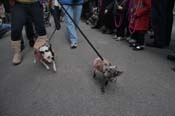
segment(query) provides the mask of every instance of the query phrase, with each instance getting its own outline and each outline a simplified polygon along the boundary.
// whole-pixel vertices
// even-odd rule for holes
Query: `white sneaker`
[[[126,41],[129,41],[131,38],[132,37],[126,37]]]
[[[76,43],[72,43],[70,47],[73,49],[77,48],[78,44]]]
[[[120,41],[123,40],[123,37],[117,37],[116,41]]]
[[[113,37],[113,39],[117,40],[115,39],[117,39],[117,35],[115,34]]]

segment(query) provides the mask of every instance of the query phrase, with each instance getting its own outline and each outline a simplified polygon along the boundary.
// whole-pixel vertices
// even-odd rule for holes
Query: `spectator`
[[[129,26],[130,30],[132,30],[134,37],[134,38],[136,42],[132,45],[134,51],[135,50],[143,50],[144,48],[144,36],[146,32],[149,28],[150,17],[151,1],[152,0],[130,0],[131,7],[130,10],[130,21]]]
[[[173,19],[173,11],[174,3],[175,1],[173,0],[162,0],[158,2],[157,0],[152,0],[151,18],[152,26],[154,33],[154,42],[152,43],[147,44],[147,46],[151,47],[160,48],[164,48],[169,46],[171,38],[172,27]]]
[[[96,24],[96,25],[93,26],[92,29],[97,29],[101,28],[104,24],[103,18],[104,14],[105,7],[104,6],[104,0],[96,0],[98,1],[97,5],[98,7],[99,17],[98,15],[99,18]]]
[[[103,15],[104,13],[103,17],[104,25],[103,33],[110,34],[114,33],[113,32],[114,27],[113,14],[112,10],[109,10],[109,11],[105,13],[105,11],[106,7],[110,5],[112,3],[114,3],[114,0],[104,0],[104,4],[103,8],[104,6]]]
[[[106,8],[105,13],[109,11],[107,10],[112,10],[113,14],[114,19],[113,17],[114,22],[113,24],[116,29],[116,36],[118,36],[114,38],[117,40],[122,40],[124,38],[125,34],[125,29],[126,29],[128,25],[127,26],[128,22],[127,24],[128,20],[128,15],[127,17],[128,13],[129,1],[127,0],[117,0],[113,2]]]

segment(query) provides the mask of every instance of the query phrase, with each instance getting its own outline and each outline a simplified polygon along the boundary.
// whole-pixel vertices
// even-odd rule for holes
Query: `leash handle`
[[[74,24],[76,28],[77,28],[84,38],[88,43],[90,46],[95,52],[99,58],[103,61],[104,59],[103,58],[97,50],[89,40],[87,37],[80,28],[75,22],[74,20],[63,6],[63,4],[58,0],[57,0],[58,2],[61,6],[64,11],[68,16]]]

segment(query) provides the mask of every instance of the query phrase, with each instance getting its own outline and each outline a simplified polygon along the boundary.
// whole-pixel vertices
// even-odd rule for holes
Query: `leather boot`
[[[21,49],[21,40],[17,40],[19,41],[11,41],[11,45],[13,49],[14,54],[13,52],[13,58],[12,62],[15,66],[16,65],[20,64],[22,60]]]

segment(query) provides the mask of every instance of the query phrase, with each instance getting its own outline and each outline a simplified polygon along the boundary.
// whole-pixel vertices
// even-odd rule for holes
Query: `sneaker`
[[[138,51],[145,49],[144,48],[144,46],[142,45],[137,45],[137,46],[133,48],[133,50]]]
[[[135,43],[131,43],[130,42],[129,47],[136,47],[138,45]]]
[[[120,41],[123,40],[123,37],[117,37],[116,41]]]
[[[128,42],[131,43],[135,43],[137,41],[133,39],[129,39]]]
[[[115,34],[113,37],[114,41],[115,40],[117,39],[117,35]]]
[[[71,46],[72,49],[78,48],[76,47],[78,46],[77,43],[72,43]]]
[[[126,37],[126,41],[130,42],[128,41],[132,38],[130,37]]]

